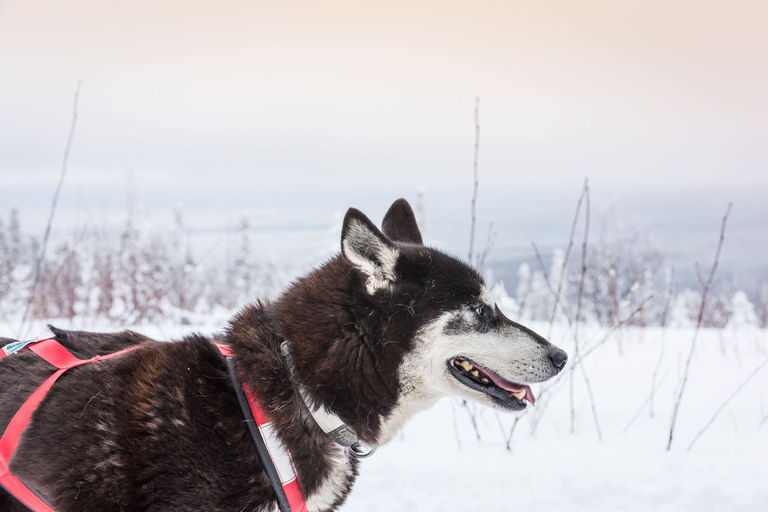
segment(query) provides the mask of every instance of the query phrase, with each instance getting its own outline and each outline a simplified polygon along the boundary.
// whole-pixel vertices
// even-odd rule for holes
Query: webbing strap
[[[263,409],[254,392],[247,384],[240,381],[231,349],[227,345],[217,345],[226,359],[230,377],[258,455],[267,478],[276,496],[279,512],[308,512],[290,453],[277,436],[270,419]]]
[[[36,512],[55,512],[52,508],[42,500],[29,488],[9,471],[10,460],[19,442],[21,435],[29,422],[34,411],[55,382],[66,370],[60,368],[39,387],[35,391],[23,405],[12,419],[0,440],[0,484],[12,495],[30,509]]]
[[[19,443],[22,434],[29,423],[34,412],[50,390],[53,385],[68,369],[88,363],[110,358],[138,348],[138,346],[131,347],[114,353],[85,360],[76,357],[54,339],[50,338],[29,344],[29,349],[58,369],[38,387],[16,413],[8,425],[0,440],[0,485],[34,512],[54,512],[52,508],[47,504],[25,484],[11,473],[9,469],[10,461]]]
[[[65,370],[82,364],[101,359],[98,355],[92,359],[86,360],[81,360],[73,355],[63,346],[54,339],[47,339],[30,345],[29,348],[40,357],[56,368]]]
[[[114,353],[85,360],[75,357],[54,338],[30,342],[19,349],[28,348],[57,369],[28,398],[11,420],[0,440],[0,485],[34,512],[55,512],[48,504],[27,485],[9,471],[10,461],[34,412],[55,383],[67,370],[85,364],[114,357],[140,347],[134,346]],[[227,345],[217,345],[227,360],[230,374],[260,459],[278,499],[278,506],[282,512],[307,512],[306,505],[290,455],[271,429],[269,419],[262,409],[253,392],[247,385],[240,384],[237,378],[231,350]],[[0,351],[0,359],[6,357],[8,353]]]

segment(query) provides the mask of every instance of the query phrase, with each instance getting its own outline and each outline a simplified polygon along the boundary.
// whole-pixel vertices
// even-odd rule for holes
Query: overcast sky
[[[84,79],[70,181],[125,183],[125,176],[163,188],[178,182],[180,177],[218,186],[275,181],[348,182],[354,187],[402,181],[417,187],[438,183],[466,183],[472,161],[474,97],[481,96],[481,171],[488,182],[577,185],[587,173],[595,183],[624,183],[666,188],[684,183],[751,188],[768,186],[768,29],[768,1],[673,1],[392,1],[144,1],[0,0],[0,185],[55,182],[70,119],[72,96],[78,77]]]

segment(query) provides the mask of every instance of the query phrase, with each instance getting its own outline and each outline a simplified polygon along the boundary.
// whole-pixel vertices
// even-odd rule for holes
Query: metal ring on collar
[[[350,451],[355,458],[360,459],[368,458],[376,451],[376,447],[371,447],[366,451],[362,449],[359,443],[357,443],[349,447]]]

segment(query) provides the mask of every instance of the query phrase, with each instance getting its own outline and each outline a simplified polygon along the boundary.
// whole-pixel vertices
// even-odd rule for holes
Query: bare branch
[[[588,180],[585,181],[583,194],[586,198],[585,224],[582,248],[582,260],[580,280],[577,301],[577,309],[575,322],[574,341],[574,357],[579,358],[579,328],[581,320],[582,304],[587,267],[587,253],[590,219],[590,198]],[[599,424],[594,398],[589,380],[583,365],[581,369],[584,377],[590,399],[590,403],[599,439],[602,441],[602,435]],[[570,394],[571,416],[571,433],[575,432],[575,409],[573,371],[570,376]]]
[[[471,423],[475,432],[477,440],[481,441],[480,431],[478,426],[477,421],[476,411],[470,407],[470,405],[466,399],[462,399],[462,406],[466,409],[468,414],[470,418]]]
[[[695,262],[695,270],[698,282],[701,290],[703,290],[705,283],[701,273],[700,266],[698,262]]]
[[[581,371],[584,378],[590,401],[593,418],[599,441],[603,443],[603,438],[598,416],[593,394],[591,384],[585,369],[585,365],[581,365]]]
[[[475,120],[475,135],[474,158],[473,166],[474,184],[471,208],[471,226],[468,262],[472,265],[476,220],[476,206],[479,183],[478,165],[480,128],[479,121],[479,97],[476,97],[474,116]]]
[[[18,338],[21,338],[24,333],[24,329],[35,300],[43,264],[60,193],[67,173],[69,157],[73,141],[78,118],[78,110],[79,98],[82,80],[78,80],[74,95],[73,110],[70,128],[65,148],[60,175],[53,199],[46,228],[39,253],[36,258],[33,282],[19,330]]]
[[[545,282],[546,286],[550,293],[554,298],[555,294],[555,290],[552,288],[545,264],[535,242],[532,242],[532,246],[537,260],[541,268]],[[568,312],[565,307],[561,302],[560,306],[562,312],[566,318],[569,327],[571,327],[573,322]]]
[[[481,273],[484,268],[486,259],[493,247],[496,239],[497,233],[494,228],[494,223],[490,222],[488,230],[488,236],[482,254],[478,257],[478,261],[477,268]]]
[[[506,449],[511,452],[511,443],[514,433],[519,422],[524,416],[528,409],[521,414],[516,416],[515,420],[506,439]]]
[[[461,450],[461,441],[459,433],[457,420],[456,409],[453,399],[451,402],[452,416],[454,432],[458,447],[459,450]]]
[[[675,404],[671,421],[668,440],[667,451],[671,450],[679,409],[688,379],[689,372],[695,349],[698,336],[702,323],[709,291],[717,269],[720,255],[724,240],[725,231],[727,220],[732,208],[732,203],[729,203],[722,220],[720,235],[716,251],[714,262],[707,280],[704,284],[702,291],[702,296],[695,330],[689,353],[686,362],[682,380]]]
[[[532,430],[534,433],[539,422],[551,400],[542,400],[547,395],[553,396],[557,390],[562,389],[558,386],[564,382],[567,376],[568,378],[582,361],[597,349],[608,341],[613,333],[627,323],[631,322],[637,314],[641,312],[645,306],[653,297],[649,296],[627,317],[618,322],[611,327],[600,340],[593,344],[574,361],[562,372],[547,385],[546,383],[539,394],[538,402],[542,406],[538,409],[539,413],[538,418],[534,423]],[[525,414],[531,409],[525,409],[521,415]]]
[[[767,356],[733,392],[720,406],[703,428],[698,432],[685,451],[690,451],[699,438],[703,435],[714,422],[719,415],[736,395],[737,396],[753,377],[757,375],[765,366],[768,362],[768,358]]]
[[[606,334],[597,342],[593,344],[577,359],[570,365],[570,370],[566,371],[573,371],[577,365],[607,341],[614,332],[633,320],[636,315],[640,313],[644,309],[646,304],[652,300],[654,296],[647,296],[641,303],[630,315],[612,326]]]
[[[578,354],[579,347],[578,342],[578,331],[581,319],[582,306],[582,302],[584,291],[584,287],[587,269],[587,252],[590,221],[590,195],[588,182],[585,179],[585,184],[584,188],[586,200],[585,220],[584,237],[582,247],[582,258],[581,275],[577,299],[576,330],[575,340],[576,346],[575,345],[576,354]]]
[[[652,404],[652,397],[654,396],[655,392],[664,382],[669,373],[670,372],[666,372],[662,377],[658,384],[654,381],[652,384],[652,388],[651,393],[646,399],[638,410],[629,422],[625,427],[622,433],[626,433],[629,429],[639,417],[646,406]]]
[[[660,351],[656,366],[653,373],[649,398],[649,407],[650,417],[654,418],[654,402],[657,376],[662,364],[665,352],[665,336],[667,320],[672,298],[674,294],[674,267],[671,267],[669,276],[667,292],[664,309],[662,313],[661,322]]]
[[[547,338],[550,338],[553,326],[561,296],[563,283],[566,272],[567,264],[574,242],[574,238],[582,203],[588,188],[588,179],[585,179],[583,187],[577,203],[576,209],[571,228],[568,245],[564,257],[558,281],[557,289],[555,295],[555,301],[550,319]]]

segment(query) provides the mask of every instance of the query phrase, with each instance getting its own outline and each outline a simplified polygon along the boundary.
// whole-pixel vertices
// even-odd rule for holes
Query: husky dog
[[[479,274],[468,264],[424,244],[411,207],[401,198],[386,212],[381,231],[358,209],[347,211],[341,235],[341,253],[292,284],[277,300],[245,306],[216,341],[230,346],[243,382],[250,386],[269,415],[278,438],[290,450],[308,511],[334,511],[344,502],[357,476],[359,460],[325,434],[309,412],[307,401],[325,408],[354,430],[363,444],[374,447],[388,442],[410,417],[449,394],[499,409],[519,412],[535,399],[528,385],[552,378],[566,365],[566,354],[529,329],[506,318],[493,301]],[[226,362],[210,338],[194,334],[175,342],[158,342],[128,331],[114,334],[70,332],[52,328],[56,340],[81,359],[139,346],[123,355],[71,369],[58,380],[35,413],[11,461],[11,471],[60,512],[107,511],[275,511],[276,498],[261,465],[228,374]],[[33,390],[54,371],[51,366],[27,349],[0,360],[0,433]],[[0,490],[0,511],[24,510],[11,496]],[[302,386],[309,396],[302,398],[298,386]],[[287,346],[289,358],[280,351]]]

